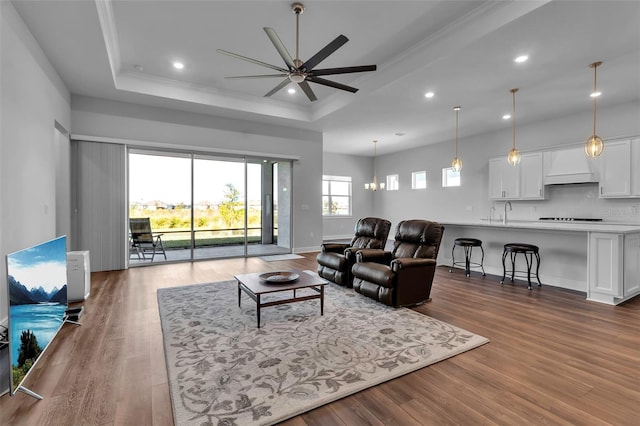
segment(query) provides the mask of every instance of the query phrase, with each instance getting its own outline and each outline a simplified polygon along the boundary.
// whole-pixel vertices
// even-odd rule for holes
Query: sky
[[[29,289],[42,286],[48,293],[55,287],[58,289],[62,288],[67,282],[66,267],[66,237],[61,237],[33,247],[21,250],[7,255],[7,266],[8,275],[12,275],[15,279]]]
[[[190,203],[191,168],[191,159],[187,157],[173,157],[137,154],[131,153],[129,157],[129,203],[159,200],[169,204]],[[226,184],[233,184],[244,196],[244,161],[197,159],[194,162],[194,200],[196,204],[202,201],[218,202],[223,200]],[[250,184],[248,188],[248,200],[261,199],[261,187],[260,164],[249,163],[247,174]]]

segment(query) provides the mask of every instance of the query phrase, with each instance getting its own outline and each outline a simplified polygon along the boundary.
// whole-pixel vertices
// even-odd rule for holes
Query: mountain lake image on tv
[[[66,236],[65,236],[22,250],[7,255],[7,276],[9,299],[9,333],[11,376],[11,395],[19,390],[37,397],[38,395],[22,387],[22,382],[62,326],[67,305]]]

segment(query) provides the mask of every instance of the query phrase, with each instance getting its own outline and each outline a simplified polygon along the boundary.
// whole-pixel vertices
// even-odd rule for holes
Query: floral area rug
[[[175,425],[264,425],[273,424],[359,391],[469,350],[488,342],[485,338],[405,308],[394,309],[376,302],[353,291],[330,283],[325,288],[324,316],[320,316],[319,299],[262,308],[260,329],[256,328],[256,304],[242,292],[242,307],[238,307],[238,290],[236,281],[222,282],[158,289],[158,299]]]

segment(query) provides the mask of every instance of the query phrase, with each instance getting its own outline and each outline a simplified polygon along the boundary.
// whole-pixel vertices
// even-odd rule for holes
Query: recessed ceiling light
[[[506,114],[502,116],[502,118],[503,120],[507,120],[511,118],[511,115],[510,114]]]
[[[591,92],[590,97],[595,98],[595,97],[599,97],[602,93],[598,91],[592,93]]]
[[[527,61],[528,60],[528,56],[526,55],[520,55],[514,59],[514,62],[518,63],[522,63]]]
[[[406,135],[406,133],[400,132],[396,132],[394,135],[398,137],[401,137]]]
[[[176,61],[174,62],[173,63],[173,67],[180,70],[184,68],[184,64],[180,62]]]
[[[426,98],[431,98],[435,96],[434,92],[430,91],[428,92],[426,92],[425,95]]]
[[[295,94],[296,92],[297,91],[293,88],[289,88],[288,91],[289,94]]]

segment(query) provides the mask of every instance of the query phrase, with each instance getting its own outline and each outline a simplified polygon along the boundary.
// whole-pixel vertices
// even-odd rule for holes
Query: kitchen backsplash
[[[511,201],[513,210],[508,212],[508,218],[515,220],[534,220],[543,217],[600,218],[607,222],[631,224],[640,224],[640,198],[626,199],[602,199],[598,197],[599,187],[597,183],[584,183],[586,184],[554,185],[545,187],[547,199],[538,201]],[[495,208],[493,219],[499,219],[504,212],[504,202],[496,201],[492,204]]]

